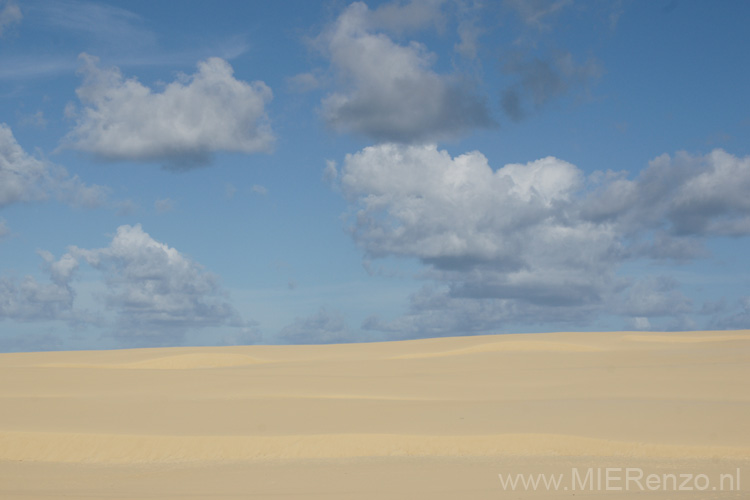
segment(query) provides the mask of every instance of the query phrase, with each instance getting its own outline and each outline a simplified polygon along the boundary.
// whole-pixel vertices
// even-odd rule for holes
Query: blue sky
[[[477,334],[585,330],[679,330],[747,328],[750,324],[750,195],[750,67],[748,63],[750,3],[743,1],[591,1],[561,0],[348,2],[342,1],[224,2],[112,2],[0,0],[0,351],[194,345],[352,342]]]

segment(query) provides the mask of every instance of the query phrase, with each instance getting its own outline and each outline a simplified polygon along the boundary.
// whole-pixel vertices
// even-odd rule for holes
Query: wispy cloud
[[[231,60],[245,53],[249,46],[245,35],[228,34],[203,40],[201,44],[177,48],[172,43],[168,49],[145,18],[123,7],[100,3],[74,0],[43,0],[24,4],[25,21],[28,25],[24,36],[37,38],[44,45],[44,51],[34,50],[35,43],[26,47],[19,45],[13,53],[0,53],[0,79],[10,79],[47,78],[72,73],[79,67],[78,54],[82,52],[92,52],[120,67],[168,66],[174,68],[193,64],[197,60],[219,57],[226,60]],[[8,10],[6,27],[17,22],[11,15],[18,10],[17,4],[10,0],[3,9]],[[0,37],[2,33],[2,10],[0,10]]]
[[[101,206],[107,198],[107,189],[101,186],[84,184],[77,176],[72,176],[63,168],[32,156],[25,152],[16,140],[9,126],[0,122],[0,208],[13,203],[37,201],[53,197],[72,206],[93,207]]]
[[[12,25],[19,23],[23,17],[21,10],[18,5],[14,0],[6,0],[0,4],[0,37],[2,37],[6,29]]]
[[[549,27],[545,22],[547,19],[552,17],[561,11],[566,7],[573,4],[573,0],[505,0],[505,4],[512,9],[518,14],[525,24],[540,29],[545,29]]]
[[[114,46],[136,46],[153,45],[156,40],[156,36],[145,24],[144,20],[138,15],[126,9],[111,5],[91,2],[72,0],[55,0],[36,3],[29,6],[30,15],[35,16],[40,22],[49,28],[61,30],[72,35],[88,37],[92,41],[102,44]]]

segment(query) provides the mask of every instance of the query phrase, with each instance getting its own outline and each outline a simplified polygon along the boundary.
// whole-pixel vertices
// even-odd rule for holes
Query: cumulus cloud
[[[96,185],[86,185],[76,176],[70,176],[65,169],[27,154],[16,140],[9,126],[0,122],[0,208],[16,202],[26,202],[43,200],[53,196],[59,200],[74,206],[94,207],[102,204],[106,197],[106,189]]]
[[[228,326],[250,331],[253,325],[242,320],[239,314],[228,302],[216,276],[206,271],[198,264],[175,249],[155,240],[138,225],[134,226],[124,225],[119,227],[109,246],[98,249],[83,249],[71,246],[70,253],[73,259],[81,259],[103,273],[108,290],[105,298],[107,306],[118,314],[118,338],[127,343],[158,345],[171,345],[181,342],[187,330],[197,328]]]
[[[223,328],[225,340],[248,343],[259,340],[260,333],[254,323],[244,320],[230,303],[216,276],[205,270],[202,266],[166,244],[156,241],[139,226],[124,225],[119,227],[108,247],[94,249],[87,249],[71,246],[68,252],[58,259],[46,251],[40,251],[48,281],[42,283],[29,275],[19,282],[6,277],[0,278],[0,318],[20,321],[63,320],[78,324],[96,323],[102,326],[108,326],[100,316],[75,307],[76,292],[72,284],[82,261],[102,273],[106,290],[102,297],[105,307],[115,313],[115,323],[110,325],[115,337],[125,345],[136,346],[157,346],[178,345],[184,341],[187,332],[210,328]]]
[[[1,38],[7,28],[12,25],[20,22],[23,16],[21,11],[17,4],[14,0],[7,0],[7,1],[0,3],[0,36]]]
[[[324,308],[320,308],[318,312],[311,316],[300,318],[296,318],[294,322],[286,326],[280,331],[279,336],[281,339],[291,344],[317,344],[338,343],[351,341],[353,336],[351,331],[347,325],[345,319],[341,313],[337,311],[329,311]]]
[[[7,277],[0,277],[0,319],[8,319],[20,321],[32,321],[56,319],[74,321],[76,316],[72,310],[75,293],[71,286],[72,275],[78,267],[76,261],[67,255],[56,262],[50,252],[39,252],[45,263],[44,269],[49,278],[48,283],[40,282],[31,276],[27,276],[19,282]]]
[[[702,244],[702,238],[714,236],[740,237],[750,235],[750,203],[746,195],[750,187],[750,157],[737,157],[717,148],[709,154],[701,156],[680,152],[672,157],[667,154],[654,158],[635,180],[620,177],[605,181],[581,203],[581,216],[600,224],[609,223],[620,233],[639,242],[634,247],[638,252],[652,257],[684,260],[707,255]]]
[[[510,164],[494,172],[485,156],[475,151],[454,158],[434,145],[412,146],[386,144],[366,148],[360,152],[346,157],[341,175],[341,187],[346,196],[360,208],[356,215],[355,237],[369,255],[377,257],[390,254],[414,256],[449,267],[452,259],[502,263],[500,267],[521,269],[520,250],[530,239],[537,239],[541,229],[550,232],[567,225],[570,231],[553,237],[565,239],[581,237],[594,242],[601,229],[582,221],[566,222],[565,208],[582,185],[583,176],[575,166],[551,156],[525,165]]]
[[[265,108],[272,96],[270,88],[261,81],[247,82],[237,80],[229,63],[219,58],[211,58],[198,63],[198,71],[192,75],[180,75],[177,80],[166,85],[162,92],[155,92],[134,78],[124,79],[118,68],[100,68],[95,57],[82,53],[84,83],[76,91],[83,107],[79,110],[75,127],[66,137],[64,145],[88,152],[107,160],[161,162],[171,168],[187,168],[208,164],[213,153],[220,151],[251,153],[271,151],[274,141]]]
[[[634,181],[624,174],[596,173],[586,177],[576,166],[553,157],[493,169],[484,155],[476,151],[454,157],[432,145],[420,146],[380,144],[346,156],[338,176],[341,190],[351,204],[351,234],[369,259],[390,256],[417,257],[427,266],[421,277],[435,284],[414,295],[409,314],[391,323],[371,318],[365,326],[388,331],[430,334],[480,331],[514,322],[579,323],[607,311],[633,318],[686,314],[694,310],[691,301],[682,294],[677,283],[665,277],[633,282],[617,274],[621,265],[636,259],[690,259],[704,255],[703,239],[716,235],[743,236],[749,234],[750,205],[741,193],[746,192],[750,178],[750,157],[739,158],[718,150],[701,157],[684,153],[656,158]]]
[[[376,29],[404,30],[428,23],[435,23],[439,17],[439,2],[413,2],[404,7],[388,5],[371,12],[363,2],[351,4],[316,41],[328,57],[341,85],[340,89],[328,95],[322,102],[322,114],[328,125],[339,131],[359,133],[379,141],[390,141],[407,143],[441,139],[455,136],[477,127],[487,127],[493,125],[485,101],[475,94],[471,84],[459,76],[437,73],[432,68],[436,57],[417,41],[404,45],[395,42],[385,33]],[[409,14],[424,10],[435,14],[427,17]]]

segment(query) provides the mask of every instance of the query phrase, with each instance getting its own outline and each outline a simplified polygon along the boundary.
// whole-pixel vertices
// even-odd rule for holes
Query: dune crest
[[[647,335],[627,335],[623,336],[623,340],[637,342],[672,343],[699,343],[722,342],[740,340],[750,340],[750,336],[746,335],[732,335],[720,334],[705,336],[688,336],[677,334],[659,334]]]
[[[603,348],[591,346],[569,343],[549,341],[511,341],[506,341],[486,343],[463,348],[432,352],[420,352],[393,356],[389,359],[408,359],[442,357],[451,356],[458,356],[470,354],[494,352],[516,352],[529,351],[552,352],[598,352],[603,350]]]

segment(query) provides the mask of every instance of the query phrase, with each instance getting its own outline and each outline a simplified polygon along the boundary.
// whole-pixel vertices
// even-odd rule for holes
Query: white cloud
[[[20,22],[23,16],[21,11],[17,4],[14,0],[8,0],[2,3],[5,4],[0,7],[0,37],[2,37],[5,29],[12,25]]]
[[[10,128],[5,124],[0,124],[0,207],[16,202],[31,201],[42,199],[46,197],[51,178],[48,169],[44,162],[28,155],[16,141]]]
[[[431,69],[436,57],[417,41],[401,46],[384,33],[374,31],[379,27],[397,27],[396,19],[402,19],[402,29],[411,28],[416,17],[392,15],[389,6],[372,12],[362,3],[354,3],[347,8],[332,25],[316,41],[329,58],[342,88],[326,97],[322,103],[322,114],[328,124],[339,131],[360,133],[380,141],[417,142],[453,137],[474,128],[491,126],[492,122],[484,100],[478,97],[466,81],[456,76],[438,74]],[[403,8],[436,12],[437,2],[415,2]]]
[[[70,284],[73,274],[77,268],[77,262],[68,255],[57,261],[47,252],[39,252],[45,263],[44,271],[49,277],[49,283],[41,283],[31,276],[27,276],[19,283],[7,277],[0,277],[0,319],[8,319],[20,321],[34,321],[56,319],[75,321],[76,316],[72,309],[75,293]]]
[[[0,123],[0,208],[12,203],[36,201],[46,199],[50,196],[54,196],[59,200],[74,206],[94,207],[102,204],[106,197],[106,189],[100,186],[84,184],[77,176],[70,176],[65,169],[29,155],[23,149],[16,140],[10,128],[5,123]]]
[[[750,234],[750,205],[743,193],[750,191],[750,157],[739,158],[718,150],[704,156],[657,157],[634,181],[624,175],[597,173],[587,177],[577,167],[554,157],[492,169],[484,155],[476,151],[454,157],[432,145],[416,146],[380,144],[345,157],[340,174],[340,188],[351,204],[351,233],[368,258],[391,256],[416,257],[428,266],[421,277],[436,284],[414,295],[409,314],[391,323],[371,318],[369,328],[419,335],[486,331],[512,322],[564,324],[572,320],[578,324],[605,312],[629,318],[677,317],[682,325],[694,308],[677,283],[667,277],[633,281],[618,275],[621,264],[637,259],[691,259],[704,256],[703,239],[717,235],[744,236]]]
[[[561,241],[584,239],[590,241],[609,237],[605,228],[598,228],[583,221],[566,224],[564,209],[582,183],[582,173],[570,163],[550,157],[524,165],[512,164],[493,172],[485,156],[475,151],[453,158],[433,145],[421,146],[406,146],[385,144],[366,148],[358,153],[346,156],[341,175],[341,186],[345,195],[360,208],[356,215],[355,238],[371,256],[381,256],[389,254],[415,256],[424,260],[456,258],[483,261],[505,261],[510,265],[520,268],[521,250],[536,240],[541,253],[546,237]]]
[[[19,283],[6,277],[0,278],[0,318],[5,318],[25,321],[49,319],[63,319],[72,306],[74,295],[69,287],[63,286],[53,283],[39,283],[34,277],[27,276]]]
[[[198,328],[227,326],[246,331],[253,325],[242,320],[238,313],[226,300],[225,294],[215,276],[175,249],[157,241],[143,231],[140,225],[132,226],[124,225],[119,227],[109,246],[98,249],[83,249],[71,246],[70,255],[75,259],[83,259],[90,265],[104,274],[108,292],[105,298],[107,306],[118,314],[117,336],[125,343],[151,345],[173,345],[182,341],[187,330]]]
[[[157,241],[143,231],[140,225],[132,226],[124,225],[119,227],[108,247],[95,249],[84,249],[73,246],[58,260],[48,251],[38,251],[44,262],[43,270],[48,277],[46,284],[29,275],[20,281],[0,276],[0,319],[20,321],[63,320],[73,324],[94,324],[110,328],[116,338],[128,346],[178,345],[184,341],[187,333],[208,328],[221,329],[227,342],[249,342],[258,340],[261,336],[255,324],[244,320],[230,303],[216,276],[204,270],[202,266],[171,247]],[[108,323],[98,314],[76,308],[74,302],[77,293],[72,285],[82,260],[103,274],[106,291],[102,297],[105,307],[115,313],[115,324]]]
[[[232,67],[223,59],[211,58],[199,63],[197,73],[189,76],[183,75],[165,87],[162,92],[155,92],[133,78],[124,79],[118,68],[103,69],[97,66],[97,58],[82,54],[84,83],[76,90],[82,105],[75,128],[65,139],[64,145],[88,152],[107,160],[157,161],[173,168],[187,168],[208,163],[213,152],[230,151],[249,153],[270,151],[275,140],[264,108],[273,96],[270,88],[260,81],[250,83],[234,79]]]
[[[681,152],[672,157],[664,154],[651,161],[635,180],[619,178],[603,184],[581,204],[582,216],[600,223],[610,223],[622,234],[637,238],[653,233],[654,237],[639,246],[639,251],[659,258],[689,259],[705,255],[700,238],[715,236],[729,236],[738,237],[750,235],[750,203],[746,194],[750,189],[750,157],[739,158],[718,149],[704,156],[697,156]]]

